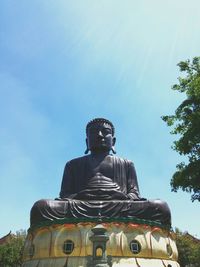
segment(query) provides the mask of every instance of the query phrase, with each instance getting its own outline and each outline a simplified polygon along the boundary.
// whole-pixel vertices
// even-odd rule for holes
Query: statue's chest
[[[111,158],[109,157],[106,158],[102,160],[97,159],[89,162],[90,176],[94,176],[98,173],[102,174],[104,176],[111,178],[113,178],[114,171],[113,168],[113,162]]]

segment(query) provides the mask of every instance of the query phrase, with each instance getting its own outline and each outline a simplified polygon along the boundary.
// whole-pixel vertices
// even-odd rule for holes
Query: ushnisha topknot
[[[110,125],[112,129],[112,134],[114,137],[115,130],[114,126],[111,121],[108,120],[104,118],[96,118],[88,122],[88,123],[86,127],[86,136],[88,132],[88,130],[93,124],[101,122],[99,123],[106,123]]]

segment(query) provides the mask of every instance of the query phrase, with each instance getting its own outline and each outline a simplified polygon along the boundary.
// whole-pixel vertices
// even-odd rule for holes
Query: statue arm
[[[70,162],[67,162],[65,166],[64,172],[63,175],[61,187],[60,196],[61,199],[69,198],[73,198],[76,194],[73,191],[74,185],[74,181],[70,164]]]
[[[139,188],[138,184],[137,177],[134,165],[131,161],[129,161],[128,168],[128,172],[127,189],[127,194],[129,199],[135,200],[139,200],[141,199],[140,196]]]

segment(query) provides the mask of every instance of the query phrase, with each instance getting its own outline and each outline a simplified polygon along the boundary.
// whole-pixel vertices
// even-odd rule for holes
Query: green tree
[[[176,241],[179,257],[178,256],[178,261],[181,267],[191,266],[195,267],[199,267],[200,259],[200,240],[197,239],[192,236],[186,232],[182,232],[177,228],[175,229],[176,235]]]
[[[187,157],[186,162],[179,163],[176,167],[176,171],[173,175],[171,181],[171,185],[172,191],[178,192],[176,191],[181,188],[184,191],[191,193],[191,197],[192,201],[196,200],[200,200],[200,57],[196,57],[191,61],[189,60],[180,62],[178,65],[180,69],[180,71],[184,73],[184,76],[178,78],[179,83],[172,86],[172,90],[176,90],[186,95],[186,99],[180,104],[176,110],[174,115],[168,116],[163,116],[162,119],[166,122],[168,126],[173,126],[173,131],[172,129],[171,134],[175,134],[179,136],[179,140],[175,141],[172,148],[176,151],[181,155],[185,155]]]
[[[16,235],[12,235],[11,239],[8,243],[1,245],[0,246],[0,266],[5,267],[16,267],[21,266],[22,262],[22,252],[26,236],[26,232],[23,230],[21,230],[17,232]]]

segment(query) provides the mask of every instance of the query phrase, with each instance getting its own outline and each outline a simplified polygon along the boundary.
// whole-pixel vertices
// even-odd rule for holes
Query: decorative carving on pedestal
[[[109,239],[108,235],[107,234],[107,230],[103,225],[99,224],[92,228],[91,230],[93,234],[89,239],[92,241],[92,250],[93,248],[92,256],[88,257],[88,260],[87,267],[111,267],[111,257],[108,257],[107,255],[106,248],[106,244]]]

